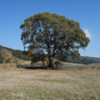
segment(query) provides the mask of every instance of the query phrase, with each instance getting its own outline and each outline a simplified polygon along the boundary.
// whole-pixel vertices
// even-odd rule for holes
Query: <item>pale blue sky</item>
[[[20,26],[24,21],[27,18],[35,14],[46,12],[55,13],[59,15],[62,15],[71,20],[73,20],[79,22],[80,24],[81,29],[83,30],[90,39],[91,41],[85,51],[81,49],[79,50],[81,55],[87,56],[100,57],[100,44],[99,46],[100,40],[100,0],[0,0],[0,45],[11,48],[16,49],[23,50],[23,45],[21,39],[20,41],[22,31],[20,28]]]

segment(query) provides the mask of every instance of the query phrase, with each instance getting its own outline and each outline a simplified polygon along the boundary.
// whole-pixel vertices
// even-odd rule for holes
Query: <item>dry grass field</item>
[[[3,64],[2,67],[0,65],[0,100],[100,100],[100,70],[92,69],[85,69],[81,70],[77,69],[70,69],[52,70],[44,70],[40,69],[36,70],[23,69],[19,68],[20,69],[14,68],[13,67],[14,65],[11,66],[11,68],[6,69],[5,67],[3,70]]]

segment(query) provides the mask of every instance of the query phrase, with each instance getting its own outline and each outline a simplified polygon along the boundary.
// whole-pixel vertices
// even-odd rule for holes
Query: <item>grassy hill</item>
[[[10,48],[4,47],[0,45],[0,63],[3,63],[4,61],[7,62],[16,62],[14,63],[19,62],[24,60],[28,60],[30,59],[26,56],[22,54],[24,53],[20,50],[15,50]]]

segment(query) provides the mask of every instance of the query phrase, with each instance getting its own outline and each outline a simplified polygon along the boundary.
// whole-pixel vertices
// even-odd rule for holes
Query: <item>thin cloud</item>
[[[99,56],[91,56],[89,57],[100,58]]]
[[[82,54],[80,54],[80,56],[85,56]]]
[[[94,37],[90,34],[90,33],[88,29],[85,29],[83,30],[88,38]]]

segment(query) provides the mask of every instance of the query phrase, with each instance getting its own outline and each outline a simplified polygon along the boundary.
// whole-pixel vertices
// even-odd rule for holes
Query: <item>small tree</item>
[[[63,64],[60,62],[62,61],[55,61],[54,64],[56,65],[56,69],[58,69],[58,66]]]
[[[46,66],[47,58],[48,57],[44,57],[43,59],[42,57],[43,66]]]
[[[10,59],[9,58],[4,62],[6,63],[10,63]]]
[[[69,55],[73,56],[73,58],[74,58],[80,55],[78,49],[81,48],[85,49],[87,46],[90,40],[89,39],[84,32],[80,27],[79,23],[59,15],[55,14],[51,14],[47,12],[43,12],[45,13],[40,13],[30,17],[31,18],[27,18],[24,22],[24,24],[21,24],[20,28],[23,30],[21,37],[21,39],[23,42],[25,48],[27,43],[28,44],[29,44],[27,49],[29,50],[40,51],[39,56],[37,56],[38,60],[45,56],[46,55],[48,57],[49,63],[48,67],[53,67],[52,60],[56,55],[58,55],[65,59]],[[34,56],[36,56],[33,53],[33,59],[35,60]]]

